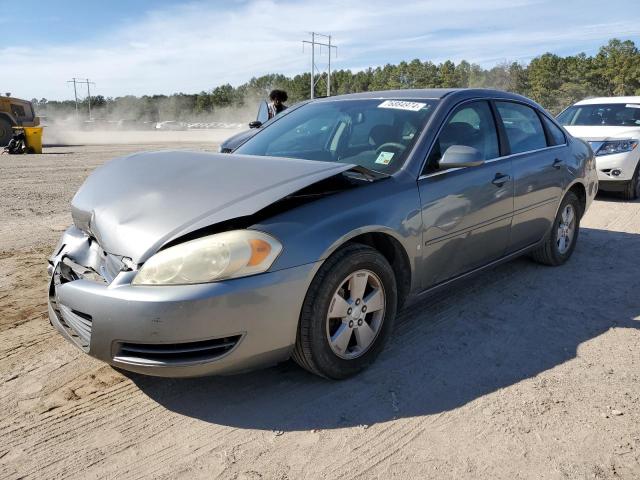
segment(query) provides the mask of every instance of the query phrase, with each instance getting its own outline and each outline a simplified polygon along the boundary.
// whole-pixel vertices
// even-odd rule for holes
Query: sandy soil
[[[62,339],[47,323],[45,259],[69,221],[69,200],[89,171],[111,157],[135,151],[141,147],[120,145],[46,148],[44,156],[0,157],[0,445],[0,478],[176,478],[293,479],[306,478],[605,479],[640,479],[640,298],[640,203],[624,203],[614,197],[599,197],[585,218],[573,260],[561,268],[543,267],[521,258],[464,283],[446,294],[417,303],[402,312],[393,339],[375,365],[357,378],[341,382],[328,382],[309,375],[290,362],[259,372],[232,377],[173,380],[125,375],[85,355]],[[203,141],[194,144],[144,145],[145,149],[170,147],[215,150],[216,145]]]

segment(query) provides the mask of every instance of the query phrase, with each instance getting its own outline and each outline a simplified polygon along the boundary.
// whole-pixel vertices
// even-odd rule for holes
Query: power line
[[[311,41],[303,40],[303,52],[304,50],[304,44],[311,44],[311,69],[310,92],[310,99],[314,98],[316,84],[322,76],[322,73],[317,81],[315,78],[315,72],[321,70],[316,66],[315,55],[316,45],[320,47],[320,55],[322,52],[322,46],[327,47],[328,51],[327,78],[327,96],[330,96],[331,60],[331,55],[332,49],[335,49],[337,57],[337,46],[331,44],[331,35],[327,35],[314,32],[310,32],[311,37]],[[317,36],[323,37],[328,39],[328,43],[323,43],[315,40]]]
[[[69,83],[73,83],[74,89],[75,102],[76,116],[77,119],[78,115],[78,102],[77,89],[76,84],[86,84],[87,86],[88,98],[87,96],[88,104],[88,110],[89,120],[91,120],[91,101],[90,88],[90,84],[95,85],[95,82],[92,82],[87,78],[83,80],[74,77],[73,79],[66,82]]]

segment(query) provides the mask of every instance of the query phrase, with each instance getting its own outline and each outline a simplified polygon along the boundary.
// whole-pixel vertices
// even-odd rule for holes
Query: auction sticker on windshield
[[[378,105],[378,108],[385,108],[405,110],[414,111],[418,111],[427,105],[426,103],[406,101],[396,100],[387,100]]]
[[[391,152],[382,151],[379,155],[375,161],[376,164],[380,164],[387,165],[390,163],[392,158],[393,158],[394,154],[395,153]]]

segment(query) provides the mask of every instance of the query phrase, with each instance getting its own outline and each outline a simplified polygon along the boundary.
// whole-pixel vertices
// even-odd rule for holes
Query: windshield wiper
[[[368,182],[373,182],[381,179],[390,177],[390,175],[386,173],[382,172],[359,165],[355,165],[355,166],[348,170],[342,173],[343,175],[348,177],[367,181]]]

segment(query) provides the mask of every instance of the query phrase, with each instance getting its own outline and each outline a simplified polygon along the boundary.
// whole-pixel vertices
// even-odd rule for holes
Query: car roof
[[[313,102],[328,102],[342,100],[376,99],[381,100],[403,99],[412,100],[440,100],[446,98],[455,98],[455,100],[463,100],[478,97],[516,100],[528,103],[532,105],[537,105],[533,100],[514,93],[494,89],[482,88],[426,88],[422,89],[385,90],[379,91],[355,93],[350,93],[328,97],[315,98]]]
[[[449,94],[458,90],[459,89],[404,89],[400,90],[373,91],[356,93],[327,97],[327,100],[344,99],[394,99],[398,98],[415,99],[439,99]]]
[[[576,105],[605,104],[622,104],[631,103],[640,104],[640,96],[622,96],[618,97],[603,97],[589,98],[580,101],[574,104]]]
[[[494,98],[506,98],[524,100],[531,103],[531,100],[516,94],[494,89],[470,88],[433,88],[431,89],[408,89],[377,91],[355,93],[319,98],[315,101],[349,100],[352,99],[436,99],[441,99],[448,96],[466,97],[483,96]]]

